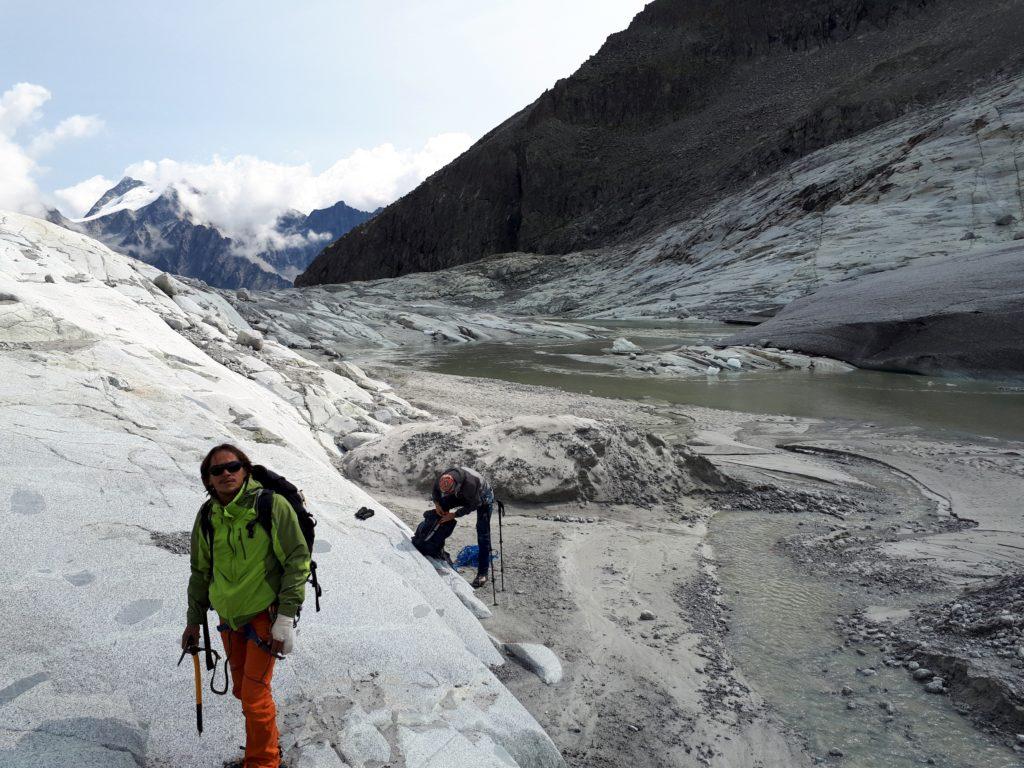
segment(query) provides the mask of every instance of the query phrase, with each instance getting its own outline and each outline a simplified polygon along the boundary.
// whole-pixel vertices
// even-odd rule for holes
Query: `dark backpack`
[[[263,486],[256,499],[256,519],[248,524],[250,534],[254,524],[260,524],[272,536],[272,516],[273,494],[277,493],[285,498],[295,511],[300,527],[309,550],[312,555],[315,536],[316,520],[306,507],[304,497],[301,491],[284,477],[261,465],[253,465],[251,476]],[[207,500],[200,509],[200,527],[210,547],[211,579],[213,570],[213,529],[211,520],[212,500]],[[311,559],[309,580],[314,590],[316,611],[320,612],[320,598],[323,591],[318,582],[316,562]]]
[[[424,518],[417,527],[412,538],[412,544],[423,556],[445,560],[444,547],[447,539],[454,531],[456,524],[454,520],[444,524],[439,524],[439,518],[435,510],[431,509],[424,513]]]

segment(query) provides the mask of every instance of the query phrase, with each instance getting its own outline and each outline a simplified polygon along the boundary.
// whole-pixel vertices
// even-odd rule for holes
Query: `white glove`
[[[282,643],[281,654],[288,655],[293,650],[295,633],[293,623],[293,618],[282,615],[278,615],[271,629],[271,635],[273,639]]]

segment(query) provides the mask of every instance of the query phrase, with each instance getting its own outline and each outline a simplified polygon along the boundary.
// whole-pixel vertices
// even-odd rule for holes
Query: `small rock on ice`
[[[172,297],[179,293],[178,287],[166,273],[162,273],[153,280],[155,285],[169,297]]]
[[[263,349],[263,340],[262,336],[256,333],[251,333],[244,330],[240,330],[237,335],[236,342],[241,345],[249,347],[257,351]]]
[[[380,437],[378,434],[365,432],[349,432],[341,441],[341,445],[347,450],[352,450],[359,446],[376,439]]]
[[[623,337],[615,339],[610,349],[613,354],[625,354],[643,352],[642,348]]]

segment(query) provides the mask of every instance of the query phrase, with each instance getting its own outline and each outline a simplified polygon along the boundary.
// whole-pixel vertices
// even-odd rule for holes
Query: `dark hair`
[[[234,454],[242,464],[247,476],[251,474],[253,466],[247,455],[239,448],[231,444],[223,443],[212,448],[201,462],[200,471],[203,484],[212,495],[213,491],[209,483],[209,470],[212,463],[213,456],[220,451],[226,451]]]

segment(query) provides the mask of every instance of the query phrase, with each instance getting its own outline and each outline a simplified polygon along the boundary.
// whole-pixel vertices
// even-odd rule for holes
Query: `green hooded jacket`
[[[201,528],[201,513],[197,515],[191,535],[191,574],[188,586],[187,624],[201,624],[207,610],[211,606],[233,629],[237,629],[276,602],[279,615],[294,617],[304,600],[306,582],[310,569],[310,553],[293,508],[282,495],[273,494],[271,536],[257,520],[256,500],[261,484],[250,477],[233,500],[224,507],[213,498],[210,518],[213,529],[213,561],[215,565],[211,580],[211,564],[209,543]]]

